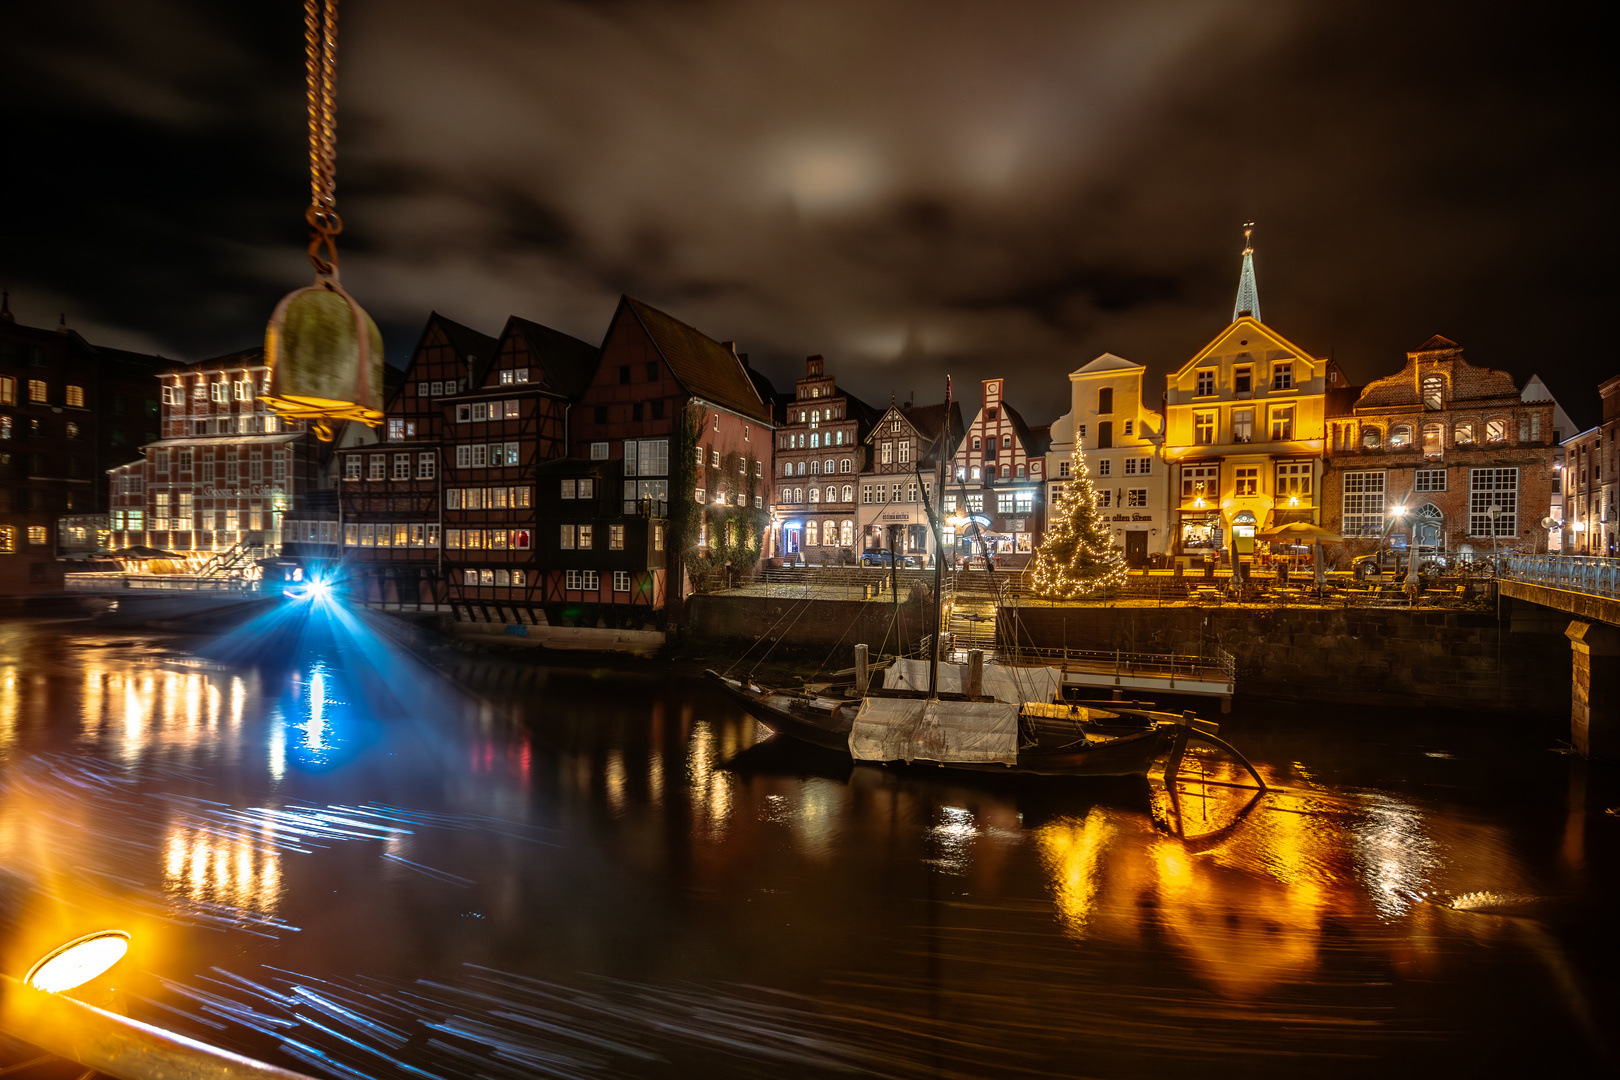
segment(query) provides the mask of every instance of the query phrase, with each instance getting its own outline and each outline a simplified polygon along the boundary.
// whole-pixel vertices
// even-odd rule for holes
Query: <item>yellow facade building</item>
[[[1255,552],[1254,532],[1294,520],[1320,524],[1320,486],[1328,392],[1347,387],[1344,375],[1331,359],[1315,357],[1261,322],[1251,246],[1246,246],[1233,322],[1167,379],[1165,456],[1171,471],[1170,506],[1173,553],[1183,563],[1216,558],[1250,560]]]

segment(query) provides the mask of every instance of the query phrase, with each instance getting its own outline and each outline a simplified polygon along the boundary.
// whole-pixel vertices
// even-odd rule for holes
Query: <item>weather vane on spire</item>
[[[1233,321],[1246,316],[1251,317],[1257,322],[1261,321],[1256,280],[1254,271],[1252,237],[1255,223],[1251,221],[1244,223],[1245,246],[1242,255],[1242,265],[1239,287],[1234,308]]]

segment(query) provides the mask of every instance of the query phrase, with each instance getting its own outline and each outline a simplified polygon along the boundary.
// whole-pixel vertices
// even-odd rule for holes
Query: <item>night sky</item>
[[[1356,383],[1391,372],[1431,333],[1461,341],[1473,362],[1544,378],[1579,424],[1596,422],[1596,382],[1620,370],[1607,325],[1616,235],[1612,33],[1589,6],[1337,2],[955,3],[926,0],[542,3],[535,0],[342,0],[340,41],[338,205],[345,218],[343,282],[382,324],[392,362],[404,362],[431,308],[492,335],[514,313],[599,342],[620,292],[629,292],[738,347],[784,388],[818,352],[844,384],[876,405],[895,394],[937,401],[946,371],[976,397],[978,378],[1006,374],[1010,401],[1039,423],[1067,408],[1066,374],[1106,350],[1149,365],[1152,391],[1229,321],[1245,220],[1254,219],[1262,312],[1268,324],[1310,352],[1334,355]],[[92,341],[195,359],[254,345],[278,296],[306,283],[302,4],[296,0],[107,0],[4,6],[0,44],[0,118],[7,152],[0,173],[0,273],[20,322],[55,326],[59,312]]]

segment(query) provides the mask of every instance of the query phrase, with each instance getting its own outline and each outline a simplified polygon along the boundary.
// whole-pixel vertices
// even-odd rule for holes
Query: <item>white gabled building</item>
[[[1168,471],[1163,454],[1165,424],[1163,415],[1143,402],[1143,382],[1147,368],[1107,352],[1069,375],[1071,410],[1052,424],[1052,442],[1047,465],[1049,505],[1056,507],[1065,485],[1075,470],[1074,453],[1083,453],[1098,494],[1099,509],[1114,530],[1116,542],[1132,567],[1144,566],[1153,555],[1164,555],[1170,547]]]

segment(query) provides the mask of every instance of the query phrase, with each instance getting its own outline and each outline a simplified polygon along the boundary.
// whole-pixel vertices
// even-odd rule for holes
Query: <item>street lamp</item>
[[[48,993],[65,993],[97,978],[118,963],[129,950],[130,934],[117,930],[105,930],[91,933],[61,945],[36,962],[23,979],[26,984]]]

